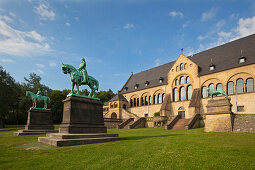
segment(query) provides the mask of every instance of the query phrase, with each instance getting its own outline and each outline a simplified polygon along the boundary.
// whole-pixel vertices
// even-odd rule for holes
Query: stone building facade
[[[104,106],[104,117],[108,118],[127,119],[132,117],[136,119],[143,117],[153,117],[155,112],[160,112],[160,116],[172,117],[179,114],[184,119],[190,119],[196,115],[206,113],[206,106],[209,99],[206,89],[210,87],[218,90],[223,89],[231,99],[232,111],[237,114],[255,114],[255,104],[254,80],[255,76],[255,34],[210,49],[190,56],[186,56],[181,53],[176,61],[170,62],[160,66],[134,74],[132,73],[117,95],[106,104]],[[222,98],[225,96],[217,96],[215,98]]]

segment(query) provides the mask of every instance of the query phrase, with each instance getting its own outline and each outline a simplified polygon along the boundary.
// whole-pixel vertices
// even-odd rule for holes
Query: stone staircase
[[[126,126],[125,125],[123,129],[129,129],[129,126],[133,124],[135,121],[133,121],[129,122]]]
[[[172,129],[185,129],[186,124],[189,122],[189,119],[179,119],[175,124]]]

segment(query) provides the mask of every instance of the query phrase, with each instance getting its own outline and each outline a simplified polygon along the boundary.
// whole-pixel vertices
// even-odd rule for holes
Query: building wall
[[[200,89],[204,86],[208,88],[211,83],[214,83],[214,89],[216,89],[216,85],[221,82],[222,88],[227,94],[227,83],[233,80],[235,88],[237,78],[242,78],[245,84],[246,78],[251,78],[255,79],[255,64],[240,67],[203,76],[198,76],[198,65],[194,63],[182,54],[181,54],[176,61],[172,68],[169,68],[168,79],[168,84],[166,85],[159,86],[123,94],[123,96],[128,100],[127,106],[127,110],[132,113],[134,113],[140,117],[144,117],[146,113],[148,117],[153,117],[154,113],[160,111],[162,103],[158,104],[153,104],[149,105],[141,106],[141,100],[139,102],[139,106],[133,107],[130,106],[130,99],[137,98],[142,99],[140,98],[144,96],[151,96],[151,103],[153,103],[153,95],[160,93],[162,95],[163,93],[170,94],[171,98],[169,103],[171,110],[171,115],[178,115],[179,108],[183,109],[180,111],[185,111],[185,118],[190,118],[194,116],[197,112],[201,113],[206,113],[206,106],[209,98],[201,98],[200,105],[200,109],[197,111],[195,109],[189,108],[190,100],[186,99],[183,101],[173,101],[173,89],[177,88],[179,93],[182,85],[187,93],[187,88],[190,84],[192,87],[192,91],[196,88]],[[254,114],[255,106],[255,92],[251,92],[247,93],[245,92],[242,94],[233,94],[228,96],[231,98],[232,109],[234,113],[247,114]],[[108,116],[110,116],[112,112],[116,112],[118,114],[118,118],[122,119],[121,110],[119,107],[121,107],[122,103],[118,103],[118,108],[110,108],[110,102],[109,105],[109,112]],[[187,83],[176,85],[175,82],[177,78],[179,81],[182,76],[185,78],[189,77],[189,82]],[[237,106],[244,106],[242,111],[237,111]],[[225,96],[217,96],[214,98],[221,98]],[[181,63],[183,68],[181,71]]]

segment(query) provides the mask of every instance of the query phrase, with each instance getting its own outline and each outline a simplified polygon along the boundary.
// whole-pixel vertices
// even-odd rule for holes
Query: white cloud
[[[240,37],[242,37],[250,35],[255,33],[255,16],[251,17],[253,18],[245,18],[247,19],[240,18],[238,24],[238,26],[236,30],[238,33]]]
[[[225,23],[225,20],[221,20],[217,22],[215,26],[218,28],[220,28],[225,25],[226,21]]]
[[[65,25],[69,27],[71,24],[68,22],[66,22]]]
[[[15,63],[14,60],[10,59],[0,58],[0,61],[4,63]]]
[[[37,69],[36,72],[39,73],[44,74],[44,71],[39,69]]]
[[[169,16],[174,17],[178,17],[183,18],[184,16],[182,12],[172,11],[168,13]]]
[[[40,19],[45,20],[51,20],[51,21],[55,20],[55,18],[56,14],[51,10],[48,8],[50,7],[45,4],[39,4],[39,5],[38,7],[34,7],[34,12],[37,13],[40,17]]]
[[[44,41],[46,38],[42,36],[35,31],[26,32],[15,29],[8,25],[7,23],[0,19],[0,38],[1,36],[0,43],[0,53],[4,53],[9,55],[20,56],[38,55],[45,53],[50,51],[50,47],[48,43]]]
[[[127,24],[122,27],[125,29],[130,29],[134,28],[134,24]]]
[[[239,15],[239,13],[234,13],[230,15],[229,18],[233,20],[236,19],[238,19]]]
[[[42,64],[36,64],[36,66],[40,68],[44,68],[46,66]]]
[[[79,19],[79,17],[74,17],[77,22]]]
[[[49,61],[49,66],[53,67],[57,66],[56,62],[54,61]]]
[[[186,56],[190,56],[194,54],[194,49],[192,47],[188,47],[184,49],[184,52]]]
[[[197,52],[211,48],[237,39],[253,34],[255,34],[255,16],[254,16],[250,18],[240,18],[237,24],[237,27],[232,29],[228,32],[220,31],[217,33],[217,40],[213,42],[206,44],[200,44],[200,46]]]
[[[190,21],[185,22],[182,26],[184,28],[186,28],[188,25]]]
[[[161,59],[157,59],[154,61],[155,65],[153,66],[158,66],[162,64],[162,60]]]
[[[215,17],[219,9],[214,7],[211,7],[213,8],[209,8],[211,9],[207,12],[202,13],[201,20],[202,21],[206,21]]]
[[[0,16],[0,20],[1,20],[5,21],[9,23],[13,23],[13,19],[9,18],[11,17],[5,16]]]
[[[13,12],[9,12],[9,15],[15,18],[16,16]]]

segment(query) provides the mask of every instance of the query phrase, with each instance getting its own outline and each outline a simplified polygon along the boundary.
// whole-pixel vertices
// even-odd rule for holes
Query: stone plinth
[[[222,99],[212,99],[208,101],[207,108],[207,112],[205,116],[205,132],[232,132],[232,127],[233,127],[232,123],[233,118],[232,113],[232,104],[230,103],[230,99],[226,98]]]
[[[103,111],[103,105],[100,101],[87,98],[79,97],[75,96],[71,96],[66,99],[62,102],[64,103],[63,116],[62,124],[60,125],[59,132],[62,133],[74,133],[72,134],[79,133],[106,133],[108,129],[104,126]]]
[[[107,129],[104,125],[103,112],[103,104],[98,100],[84,97],[74,96],[70,96],[63,101],[64,105],[63,114],[63,118],[62,123],[59,128],[59,133],[53,134],[49,134],[45,137],[39,137],[37,141],[47,144],[57,146],[67,146],[88,144],[114,141],[124,139],[115,134],[107,134]]]
[[[28,110],[28,114],[27,125],[24,127],[26,128],[18,131],[19,132],[14,132],[15,137],[16,136],[23,135],[36,135],[50,133],[59,132],[55,130],[54,129],[52,117],[52,111],[50,110],[40,109],[36,109],[32,108]]]

